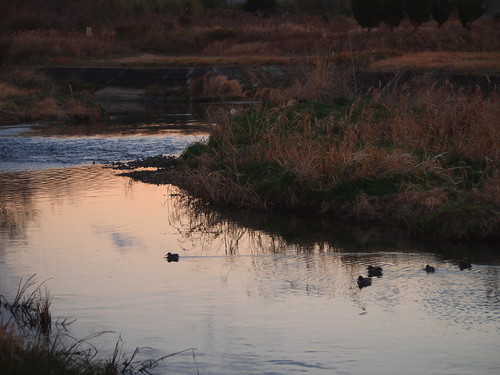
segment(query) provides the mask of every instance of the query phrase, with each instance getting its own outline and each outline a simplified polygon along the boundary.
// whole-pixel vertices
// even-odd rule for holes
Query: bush
[[[402,20],[406,14],[405,7],[405,0],[383,0],[383,21],[392,31],[394,28],[399,26]]]
[[[354,17],[358,23],[361,27],[370,29],[378,26],[381,24],[383,16],[382,11],[382,0],[352,0],[352,9]]]
[[[433,19],[437,22],[439,27],[447,21],[453,10],[455,6],[455,0],[433,0],[433,8],[432,15]]]
[[[432,0],[423,0],[417,1],[408,1],[405,3],[406,9],[407,14],[411,24],[416,28],[417,28],[423,23],[428,21],[431,17],[433,8],[433,4]]]
[[[268,14],[276,12],[277,4],[276,0],[246,0],[243,6],[243,10],[250,13],[256,13],[261,12],[267,15]]]
[[[460,21],[465,28],[470,29],[472,22],[483,15],[487,9],[486,0],[457,0],[458,17]]]

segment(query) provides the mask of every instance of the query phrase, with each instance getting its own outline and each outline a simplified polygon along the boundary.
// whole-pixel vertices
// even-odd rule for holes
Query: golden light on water
[[[110,330],[122,334],[126,350],[145,345],[164,355],[190,347],[197,347],[197,361],[203,373],[231,374],[236,373],[256,374],[271,371],[278,374],[295,373],[305,368],[316,374],[329,374],[333,372],[368,373],[374,365],[388,373],[397,373],[403,368],[440,373],[444,362],[458,361],[465,374],[479,365],[483,374],[493,374],[500,365],[495,354],[499,346],[500,308],[498,266],[477,264],[470,272],[460,272],[451,261],[438,254],[396,244],[391,248],[372,240],[367,230],[357,237],[358,244],[342,239],[337,225],[330,231],[320,232],[313,221],[302,221],[289,217],[281,222],[272,216],[213,210],[183,198],[175,187],[143,184],[118,176],[114,170],[92,166],[1,175],[0,285],[13,293],[20,278],[36,273],[39,280],[45,280],[54,298],[52,305],[55,317],[78,319],[70,329],[75,336],[82,337],[97,331]],[[372,286],[359,290],[355,279],[361,274],[365,275],[368,263],[384,267],[384,277],[373,279]],[[179,374],[193,374],[192,357],[189,353],[171,360],[165,365]],[[180,261],[169,263],[163,258],[167,251],[181,254]],[[428,275],[421,269],[428,263],[438,267],[436,274]],[[116,335],[99,340],[112,350]],[[477,349],[470,351],[471,341]]]

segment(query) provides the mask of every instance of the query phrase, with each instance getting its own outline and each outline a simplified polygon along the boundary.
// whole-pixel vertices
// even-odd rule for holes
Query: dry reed
[[[20,280],[16,294],[11,301],[0,294],[0,316],[9,316],[9,320],[0,322],[0,366],[3,374],[13,375],[28,374],[62,374],[66,375],[77,374],[100,375],[131,374],[150,374],[150,370],[156,367],[165,359],[188,351],[192,352],[193,360],[197,368],[195,356],[195,348],[190,348],[155,359],[139,359],[140,348],[136,348],[132,355],[128,355],[122,352],[121,336],[117,342],[113,354],[109,359],[102,361],[98,358],[98,349],[92,344],[92,340],[110,332],[99,332],[88,336],[82,339],[76,339],[67,332],[68,321],[56,322],[55,326],[63,329],[55,334],[51,333],[52,324],[50,308],[52,298],[47,289],[42,289],[45,282],[38,283],[35,274],[25,280]],[[9,313],[5,315],[3,309]]]
[[[55,11],[51,13],[43,2],[38,2],[25,9],[20,8],[8,15],[8,22],[0,25],[0,48],[5,63],[57,61],[71,59],[104,58],[125,53],[194,54],[228,56],[255,55],[302,56],[306,55],[337,56],[350,56],[352,52],[359,57],[356,61],[362,65],[381,58],[376,51],[392,51],[396,54],[427,51],[452,51],[473,52],[498,51],[499,27],[490,19],[479,20],[471,30],[466,30],[455,20],[447,22],[444,27],[438,28],[430,21],[416,30],[406,21],[393,32],[383,26],[369,32],[360,29],[353,19],[337,19],[329,23],[322,22],[320,18],[302,14],[297,15],[281,14],[266,18],[235,11],[195,12],[189,16],[189,22],[185,22],[185,14],[174,12],[147,12],[135,15],[126,12],[106,15],[111,10],[106,2],[101,3],[99,14],[92,14],[97,7],[85,9],[85,5],[80,2],[79,8],[71,11],[75,4],[68,4],[61,10],[63,17]],[[85,36],[86,26],[92,26],[92,36]],[[32,14],[41,5],[39,20]],[[371,53],[370,57],[362,55],[367,51]]]
[[[233,98],[241,98],[243,91],[241,86],[237,80],[229,79],[226,75],[207,73],[203,76],[192,80],[189,85],[189,93],[191,100],[201,101],[206,100],[225,100]]]
[[[500,196],[497,192],[500,133],[497,125],[500,114],[500,99],[497,94],[486,97],[479,91],[434,84],[429,77],[391,89],[370,90],[355,100],[337,96],[339,92],[345,92],[343,83],[336,87],[327,75],[328,66],[319,64],[307,75],[310,79],[298,79],[292,87],[268,95],[280,100],[278,105],[252,107],[245,115],[227,121],[213,130],[205,152],[196,157],[196,167],[188,170],[188,189],[215,202],[266,209],[272,207],[313,210],[324,214],[339,215],[362,221],[373,221],[405,226],[416,232],[437,231],[439,235],[462,238],[497,236],[500,225],[499,213]],[[453,221],[454,225],[436,227],[442,220]],[[189,148],[184,156],[189,160]],[[458,225],[452,217],[460,218]]]

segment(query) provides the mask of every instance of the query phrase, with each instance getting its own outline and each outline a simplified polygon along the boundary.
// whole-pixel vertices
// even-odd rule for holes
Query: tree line
[[[417,28],[422,24],[428,21],[432,18],[437,22],[439,27],[443,25],[449,18],[455,9],[456,10],[458,18],[464,27],[470,29],[472,22],[484,14],[487,7],[486,0],[351,0],[351,4],[353,15],[356,20],[361,27],[370,29],[378,26],[384,23],[392,30],[399,25],[406,16],[412,25]]]

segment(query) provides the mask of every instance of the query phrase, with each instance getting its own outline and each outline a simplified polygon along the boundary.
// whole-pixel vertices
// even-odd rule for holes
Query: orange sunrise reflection
[[[54,296],[53,307],[55,317],[78,319],[71,327],[73,336],[82,337],[94,332],[109,330],[117,333],[101,339],[98,344],[112,347],[118,333],[124,338],[124,350],[142,346],[155,348],[161,355],[196,347],[196,357],[201,373],[218,374],[242,373],[257,374],[271,367],[276,374],[294,373],[305,366],[316,374],[329,374],[338,370],[349,373],[367,373],[373,365],[384,368],[384,373],[397,373],[402,368],[439,369],[442,361],[460,360],[464,368],[472,368],[481,360],[490,362],[484,374],[493,374],[500,364],[494,360],[499,341],[500,309],[498,264],[475,265],[471,272],[461,272],[441,254],[422,251],[395,238],[391,247],[375,241],[367,230],[349,240],[338,224],[325,231],[312,232],[315,223],[291,217],[283,219],[271,215],[229,210],[218,211],[185,197],[177,187],[149,185],[118,176],[116,171],[98,166],[39,171],[1,174],[0,184],[2,217],[0,251],[0,282],[7,290],[14,290],[20,278],[37,273],[38,280],[48,280],[46,284]],[[180,374],[195,372],[191,352],[166,362],[165,366]],[[374,278],[371,287],[358,289],[355,278],[365,274],[369,263],[384,267],[383,277]],[[164,257],[167,252],[179,253],[180,261],[168,263]],[[439,271],[429,276],[421,268],[426,264],[434,264]],[[470,354],[470,343],[474,343],[474,354]]]

